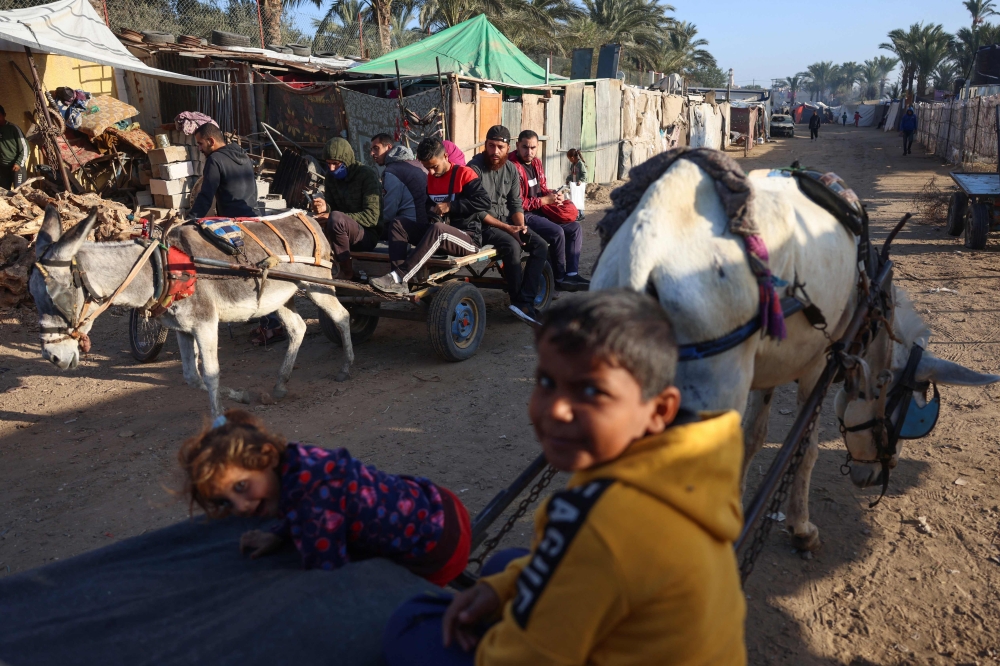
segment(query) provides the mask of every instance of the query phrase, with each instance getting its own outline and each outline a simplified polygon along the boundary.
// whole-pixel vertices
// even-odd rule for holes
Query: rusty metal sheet
[[[501,102],[502,98],[499,93],[488,93],[480,90],[478,94],[479,120],[479,133],[478,142],[485,142],[489,128],[498,124],[501,124],[502,114]]]
[[[583,91],[583,112],[581,138],[581,143],[580,147],[586,163],[592,166],[597,164],[597,111],[596,92],[594,86],[586,86]],[[596,169],[591,167],[588,171],[588,182],[596,182]]]

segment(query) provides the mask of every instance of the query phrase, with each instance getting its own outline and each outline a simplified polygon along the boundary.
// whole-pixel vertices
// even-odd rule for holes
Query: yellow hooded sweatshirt
[[[503,618],[486,633],[476,652],[476,666],[543,665],[741,666],[746,664],[744,637],[745,598],[742,593],[733,546],[742,525],[740,477],[743,448],[739,414],[726,412],[668,428],[664,433],[636,441],[617,460],[574,474],[565,490],[555,494],[536,511],[532,553],[511,563],[503,572],[483,579],[504,602]]]

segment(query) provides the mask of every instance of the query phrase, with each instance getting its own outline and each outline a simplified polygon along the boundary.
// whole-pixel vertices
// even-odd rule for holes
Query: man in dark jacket
[[[385,169],[384,173],[394,175],[409,191],[414,202],[417,223],[421,225],[427,225],[427,171],[415,159],[409,148],[400,145],[390,149],[381,155]]]
[[[811,135],[811,141],[818,139],[819,130],[822,122],[821,118],[818,111],[814,111],[809,121],[809,127]]]
[[[195,139],[200,150],[207,158],[204,166],[201,190],[190,209],[190,216],[197,219],[207,216],[214,200],[216,207],[216,214],[221,217],[254,217],[257,198],[256,179],[250,159],[239,145],[226,143],[220,128],[212,123],[204,123],[195,132]]]
[[[382,186],[376,170],[357,161],[352,146],[344,139],[336,136],[325,145],[324,156],[328,169],[325,186],[325,200],[317,197],[313,202],[313,209],[319,219],[326,220],[326,232],[333,247],[333,252],[340,269],[339,277],[350,280],[354,277],[351,255],[351,251],[369,251],[377,245],[383,233],[382,206]]]
[[[917,127],[917,118],[912,108],[909,108],[906,113],[900,121],[899,127],[904,139],[904,155],[908,155],[912,153],[912,145]]]
[[[28,145],[20,128],[6,119],[5,110],[0,105],[0,188],[9,189],[14,189],[20,186],[24,179],[26,163],[29,154]]]
[[[408,284],[435,252],[441,250],[451,256],[463,256],[477,252],[482,243],[481,225],[479,215],[489,209],[491,202],[483,188],[478,175],[469,167],[451,164],[442,141],[432,136],[422,140],[418,147],[417,156],[428,171],[427,184],[427,224],[421,226],[415,222],[397,218],[389,222],[389,253],[391,270],[387,275],[372,279],[369,284],[379,291],[392,294],[405,294],[409,292]],[[416,248],[407,256],[407,247],[411,241]]]
[[[468,163],[480,176],[491,201],[490,210],[479,215],[483,226],[483,243],[493,245],[503,263],[503,272],[511,302],[510,309],[519,318],[529,323],[535,322],[538,315],[534,308],[535,299],[541,291],[544,267],[547,260],[548,245],[539,235],[526,226],[520,192],[520,179],[517,169],[508,159],[511,138],[509,130],[501,124],[488,129],[484,152],[477,155]],[[527,261],[523,272],[521,266],[522,254],[527,254]]]

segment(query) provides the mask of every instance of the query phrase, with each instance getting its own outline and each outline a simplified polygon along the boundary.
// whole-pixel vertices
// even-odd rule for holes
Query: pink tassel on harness
[[[761,328],[764,334],[777,340],[784,340],[787,336],[787,332],[780,300],[774,285],[771,272],[768,267],[769,259],[768,251],[762,237],[758,235],[748,235],[743,237],[746,249],[751,258],[751,266],[758,280],[760,296],[760,306]]]

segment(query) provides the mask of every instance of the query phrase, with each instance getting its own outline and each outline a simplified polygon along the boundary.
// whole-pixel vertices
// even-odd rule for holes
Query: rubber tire
[[[217,46],[225,46],[248,47],[252,46],[252,42],[250,38],[244,35],[216,30],[212,30],[210,43]]]
[[[176,43],[176,39],[173,34],[153,31],[142,31],[143,39],[146,43],[155,44],[169,44]]]
[[[445,361],[458,362],[469,359],[476,353],[485,333],[486,323],[486,309],[485,302],[480,291],[470,283],[454,280],[448,282],[434,295],[429,308],[427,323],[431,344],[437,354]],[[452,326],[456,308],[462,303],[472,308],[475,319],[473,331],[464,346],[458,346],[452,333]]]
[[[352,346],[363,343],[369,339],[375,331],[379,321],[379,317],[367,315],[355,315],[348,309],[351,313],[350,326]],[[343,346],[340,333],[332,319],[323,310],[319,308],[318,317],[321,329],[324,334],[330,341],[339,346]]]
[[[980,203],[971,205],[971,214],[966,222],[964,233],[965,233],[965,247],[974,250],[981,250],[985,248],[990,227],[991,217],[991,206]]]
[[[290,49],[291,53],[298,56],[305,57],[309,57],[313,54],[310,46],[297,44],[285,44],[286,48]]]
[[[551,303],[556,287],[553,270],[548,260],[543,267],[542,280],[543,291],[537,295],[533,306],[538,313],[542,313],[548,308]]]
[[[140,335],[139,324],[144,312],[143,308],[133,308],[130,313],[129,322],[129,345],[132,356],[140,363],[150,363],[155,361],[165,344],[169,330],[156,322],[158,329],[154,336],[150,336],[152,343],[148,343],[148,337],[146,340],[147,344],[140,347],[137,339]]]
[[[950,198],[947,215],[947,233],[952,236],[956,237],[962,235],[965,228],[969,204],[968,196],[962,192],[954,192]]]

